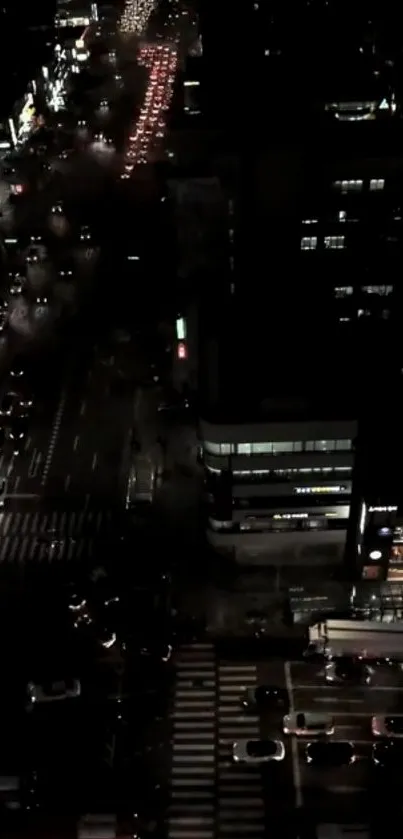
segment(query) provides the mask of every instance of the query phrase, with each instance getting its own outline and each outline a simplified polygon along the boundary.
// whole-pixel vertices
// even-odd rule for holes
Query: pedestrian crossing
[[[48,562],[84,560],[92,556],[101,536],[104,537],[112,522],[112,512],[103,510],[84,510],[77,512],[58,511],[47,514],[41,511],[33,512],[0,512],[0,563],[24,563],[28,561]]]
[[[234,764],[231,756],[234,740],[260,738],[260,722],[258,716],[245,715],[242,711],[240,701],[243,688],[251,688],[257,685],[257,672],[255,664],[229,663],[220,662],[218,666],[218,722],[217,726],[218,748],[217,792],[217,828],[216,839],[229,839],[233,837],[240,839],[259,839],[265,835],[265,817],[261,769],[247,765],[242,766]]]
[[[175,657],[176,675],[172,715],[173,726],[170,806],[168,816],[168,839],[212,839],[215,835],[216,755],[216,690],[217,686],[215,653],[213,645],[208,643],[194,643],[180,648]]]

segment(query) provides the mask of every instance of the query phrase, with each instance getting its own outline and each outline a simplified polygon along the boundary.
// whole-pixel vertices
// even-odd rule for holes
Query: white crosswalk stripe
[[[212,839],[215,835],[216,734],[215,726],[216,704],[216,663],[213,645],[194,643],[180,649],[175,656],[176,676],[173,710],[172,766],[171,771],[171,801],[169,810],[168,831],[168,839]]]
[[[46,514],[42,512],[0,512],[0,564],[20,564],[33,561],[44,563],[52,563],[62,561],[72,561],[92,557],[96,544],[96,539],[106,533],[112,521],[112,512],[107,510],[73,512],[59,511]]]
[[[232,746],[234,741],[241,739],[259,738],[260,734],[259,717],[242,715],[240,700],[243,687],[252,687],[257,684],[256,666],[252,664],[232,664],[223,662],[218,665],[218,727],[217,786],[218,790],[217,813],[217,839],[259,839],[265,835],[264,805],[261,773],[259,769],[254,767],[235,765],[232,759]]]

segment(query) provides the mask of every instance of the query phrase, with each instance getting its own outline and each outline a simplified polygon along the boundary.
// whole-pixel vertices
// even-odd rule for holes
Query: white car
[[[81,685],[79,680],[74,679],[66,680],[45,683],[41,683],[29,682],[27,686],[27,693],[30,709],[35,704],[45,703],[77,698],[81,695]]]
[[[403,714],[397,714],[395,715],[377,715],[372,717],[371,726],[373,735],[375,736],[395,738],[403,738]]]
[[[325,713],[305,712],[294,712],[283,717],[283,732],[286,734],[293,734],[297,736],[309,736],[332,735],[334,732],[334,721],[331,715]]]
[[[256,765],[273,761],[282,761],[285,756],[285,750],[284,743],[278,740],[262,739],[252,739],[248,740],[240,740],[233,743],[233,758],[234,762],[252,764]]]

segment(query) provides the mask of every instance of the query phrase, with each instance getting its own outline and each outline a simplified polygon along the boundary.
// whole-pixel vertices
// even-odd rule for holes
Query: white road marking
[[[326,787],[327,791],[337,794],[353,794],[365,792],[368,790],[364,787],[358,786],[337,785],[335,786],[330,786]]]
[[[293,685],[293,690],[339,690],[341,686],[333,685],[312,685]],[[369,685],[365,687],[365,692],[390,692],[403,691],[403,686],[385,686]],[[349,698],[342,700],[347,702],[356,701]],[[358,701],[362,701],[360,698]],[[359,689],[359,686],[356,687]]]
[[[69,490],[68,489],[70,485],[71,479],[70,475],[67,475],[65,479],[65,485],[64,483],[65,489],[65,490]]]
[[[365,700],[356,698],[351,699],[332,697],[317,697],[312,699],[314,702],[325,703],[330,703],[345,702],[349,704],[364,704]]]
[[[17,492],[20,481],[20,476],[17,476],[15,480],[14,489],[15,492],[16,490]]]
[[[80,436],[76,435],[74,440],[73,447],[73,448],[75,452],[77,448],[79,443],[79,437]]]
[[[37,477],[42,459],[42,454],[35,451],[35,458],[32,467],[28,473],[28,477],[35,478]]]
[[[303,805],[303,801],[301,777],[297,740],[295,736],[291,736],[291,741],[293,776],[295,792],[295,803],[297,808],[301,808]],[[295,713],[295,709],[293,691],[293,687],[290,663],[286,661],[284,665],[285,682],[289,698],[290,713]]]
[[[80,416],[83,416],[85,412],[86,408],[86,404],[85,401],[84,401],[81,406],[80,411]]]
[[[67,396],[66,391],[63,390],[56,413],[52,429],[51,436],[41,481],[42,486],[45,485],[51,464],[57,440],[59,435],[61,423]]]
[[[95,470],[97,465],[98,459],[97,453],[94,453],[94,455],[92,461],[92,471],[94,471]]]
[[[29,435],[26,439],[25,446],[25,451],[28,451],[30,449],[31,443],[32,441],[30,436]]]

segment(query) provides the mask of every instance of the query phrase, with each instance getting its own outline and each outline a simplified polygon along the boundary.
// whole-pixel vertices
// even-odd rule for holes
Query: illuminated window
[[[318,223],[318,219],[314,218],[310,218],[302,220],[302,224],[307,225],[317,224]]]
[[[335,440],[335,449],[338,451],[344,451],[351,450],[352,448],[352,440],[348,439],[343,439],[339,440]]]
[[[294,450],[294,442],[277,442],[273,444],[273,454],[279,454],[292,453]]]
[[[217,456],[227,456],[233,453],[235,448],[233,444],[225,443],[217,443],[205,441],[203,447],[206,453]]]
[[[345,246],[345,237],[340,235],[341,236],[326,236],[324,239],[324,244],[326,249],[343,249]]]
[[[335,297],[338,299],[347,297],[353,294],[353,287],[349,286],[347,287],[335,287],[334,290]]]
[[[372,179],[371,178],[369,187],[370,191],[380,191],[384,189],[385,184],[385,180],[383,179]]]
[[[361,191],[363,187],[363,180],[349,180],[338,180],[334,182],[334,187],[338,189],[343,193]]]
[[[349,451],[352,447],[352,440],[348,439],[340,440],[290,441],[247,443],[229,444],[231,443],[218,443],[205,441],[203,445],[204,451],[209,454],[217,456],[228,456],[234,454],[242,456],[259,455],[263,455],[267,454],[272,455],[298,453],[305,451],[325,452],[330,451]],[[296,469],[280,470],[289,473],[299,472],[304,473],[332,471],[332,467],[319,467]],[[351,469],[349,467],[339,467],[342,471]]]
[[[376,295],[381,296],[387,296],[393,292],[393,285],[381,285],[377,286],[375,285],[373,286],[363,286],[362,291],[368,294]]]
[[[301,250],[312,250],[316,249],[318,240],[316,236],[311,236],[307,237],[302,237],[301,242]]]
[[[271,454],[273,450],[273,444],[271,443],[253,443],[252,446],[252,450],[253,454]]]

